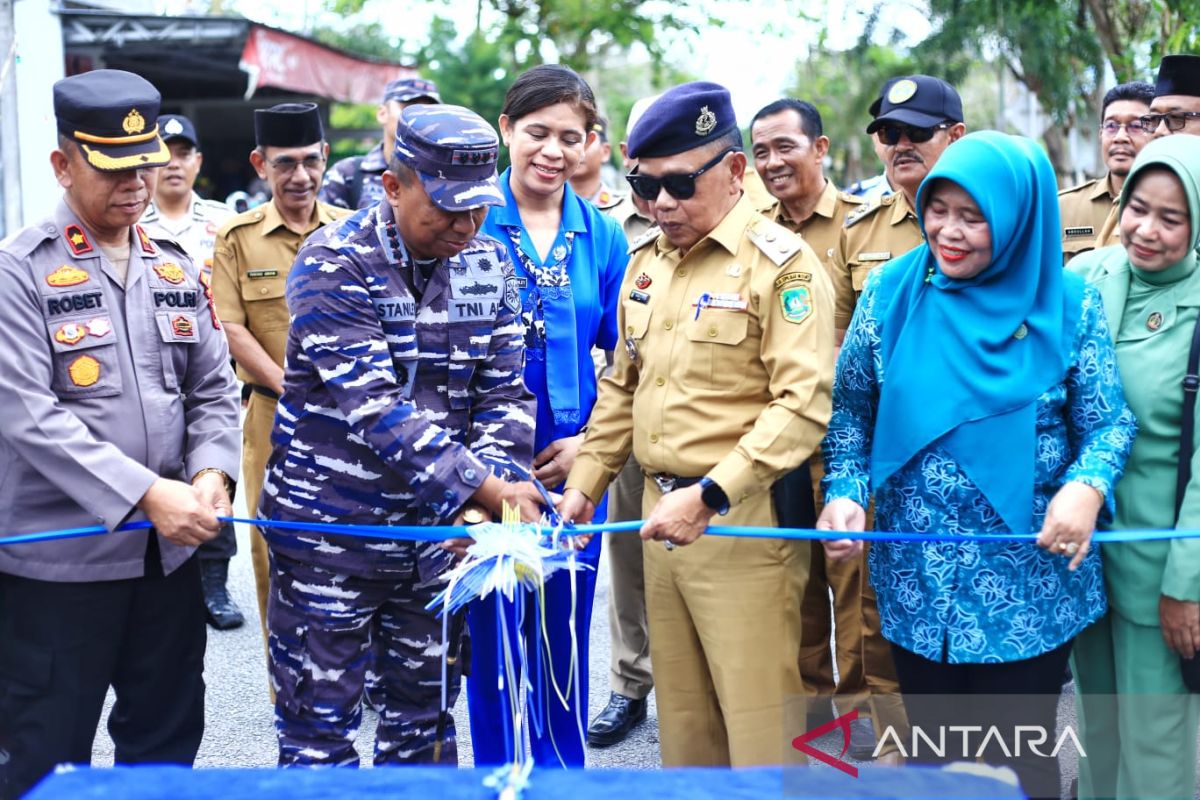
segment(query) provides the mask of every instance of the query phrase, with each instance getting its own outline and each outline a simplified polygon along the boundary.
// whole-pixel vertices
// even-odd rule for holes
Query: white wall
[[[49,153],[55,148],[57,132],[53,110],[52,87],[54,82],[64,77],[64,51],[60,17],[51,12],[51,0],[16,0],[14,7],[14,25],[16,33],[17,61],[14,67],[17,87],[17,112],[21,190],[18,198],[8,198],[9,202],[20,201],[23,225],[28,225],[50,212],[61,195],[61,190],[55,181],[49,162]]]

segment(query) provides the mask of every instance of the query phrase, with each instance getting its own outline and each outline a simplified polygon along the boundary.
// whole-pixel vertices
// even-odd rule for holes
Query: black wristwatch
[[[725,515],[729,511],[730,505],[727,494],[715,481],[708,477],[702,477],[698,484],[701,488],[701,499],[708,508],[721,515]]]

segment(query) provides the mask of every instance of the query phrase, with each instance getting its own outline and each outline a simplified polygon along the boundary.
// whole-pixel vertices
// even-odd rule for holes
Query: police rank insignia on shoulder
[[[76,224],[69,224],[64,229],[64,235],[68,244],[74,255],[79,256],[93,251],[93,247],[85,232],[81,226]]]
[[[807,285],[788,287],[782,291],[779,296],[783,318],[787,321],[797,324],[801,323],[811,315],[813,311],[811,292]]]
[[[176,285],[183,284],[185,277],[183,270],[178,264],[171,262],[167,262],[154,265],[153,270],[161,279],[169,283]]]
[[[89,273],[81,269],[67,265],[63,265],[46,276],[46,281],[48,285],[58,288],[74,286],[87,282],[90,278]]]
[[[135,225],[135,229],[142,249],[146,254],[152,255],[156,253],[155,247],[149,236],[140,225]]]

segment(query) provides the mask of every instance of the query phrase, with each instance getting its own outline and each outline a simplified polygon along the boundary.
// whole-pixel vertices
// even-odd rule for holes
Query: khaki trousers
[[[243,444],[242,483],[248,516],[255,518],[264,480],[266,464],[271,451],[270,437],[273,425],[277,401],[252,391],[243,424]],[[259,528],[251,525],[251,552],[264,649],[267,645],[267,607],[270,585],[270,571],[267,544]]]
[[[803,691],[799,673],[800,601],[810,559],[807,542],[705,535],[692,545],[667,551],[661,541],[643,543],[651,652],[657,678],[656,689],[663,766],[745,766],[796,763],[795,755],[788,755],[791,740],[803,731],[785,729],[785,703],[795,700]],[[732,509],[727,516],[714,518],[714,525],[773,526],[776,520],[770,493],[765,491]],[[661,496],[655,482],[645,479],[643,513],[648,513]]]
[[[610,683],[612,691],[632,699],[643,699],[653,688],[646,607],[642,543],[636,532],[605,533],[605,549],[609,562],[611,586],[608,600],[611,644]],[[613,521],[628,521],[641,519],[644,475],[632,455],[608,490],[608,520]]]

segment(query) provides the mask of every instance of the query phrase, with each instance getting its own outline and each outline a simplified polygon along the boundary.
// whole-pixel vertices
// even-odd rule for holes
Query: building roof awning
[[[164,95],[179,100],[238,97],[251,98],[262,89],[279,90],[344,102],[377,103],[388,80],[416,75],[415,68],[395,62],[359,57],[293,33],[238,18],[193,16],[165,17],[65,8],[60,10],[69,74],[101,66],[132,71],[153,81]]]

